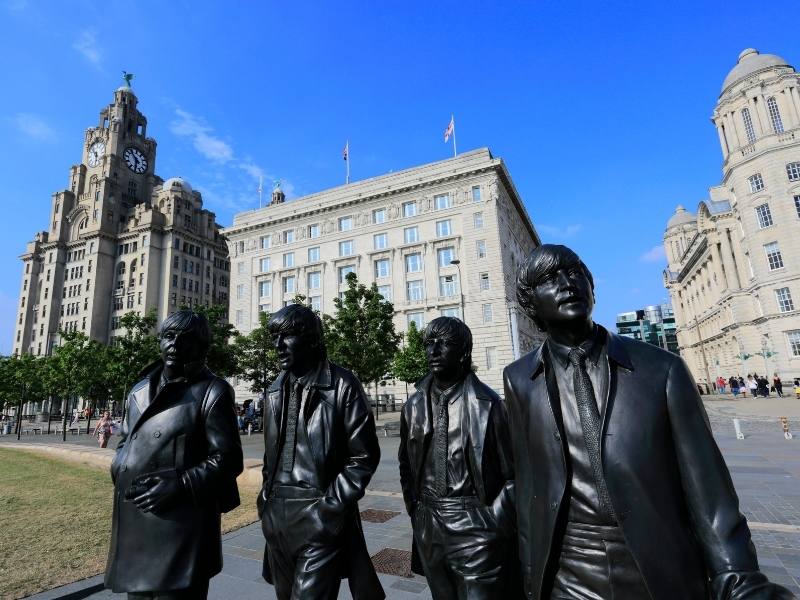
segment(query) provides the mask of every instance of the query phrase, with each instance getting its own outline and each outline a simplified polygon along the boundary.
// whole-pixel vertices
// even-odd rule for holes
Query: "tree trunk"
[[[63,403],[62,426],[62,441],[66,442],[67,420],[67,413],[69,402],[69,394],[66,394]]]

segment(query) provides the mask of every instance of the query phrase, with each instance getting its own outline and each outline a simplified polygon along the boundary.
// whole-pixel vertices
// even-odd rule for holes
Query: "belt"
[[[430,508],[453,509],[463,509],[483,506],[483,504],[477,496],[446,497],[442,498],[435,497],[425,494],[420,497],[420,503]]]
[[[272,488],[269,496],[270,498],[293,499],[315,499],[324,497],[326,494],[315,488],[308,488],[296,486],[278,485]]]
[[[613,542],[626,543],[620,527],[613,525],[600,525],[572,522],[568,522],[564,534],[563,545],[573,547],[595,549],[604,549],[604,542]]]

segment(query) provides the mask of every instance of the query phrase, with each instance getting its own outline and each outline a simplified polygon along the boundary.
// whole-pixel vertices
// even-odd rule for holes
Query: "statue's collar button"
[[[135,440],[137,439],[138,435],[138,433],[134,433],[132,436],[132,439]]]
[[[160,431],[156,431],[153,433],[153,437],[156,438],[160,437],[161,436],[161,432]]]

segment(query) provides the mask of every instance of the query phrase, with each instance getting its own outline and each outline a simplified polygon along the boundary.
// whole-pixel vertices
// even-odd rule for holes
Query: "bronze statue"
[[[128,592],[128,598],[154,598],[174,600],[206,599],[210,578],[222,570],[220,515],[240,505],[236,477],[243,469],[243,458],[235,411],[233,390],[226,381],[214,375],[207,367],[205,361],[211,339],[210,327],[204,316],[188,310],[181,310],[168,316],[160,326],[161,358],[143,371],[143,378],[131,389],[120,442],[110,469],[115,488],[112,534],[104,584],[115,592]]]
[[[505,368],[504,377],[516,477],[515,490],[519,544],[526,597],[533,599],[583,599],[612,598],[666,600],[782,600],[794,597],[783,587],[770,583],[759,570],[755,549],[727,468],[715,442],[697,388],[682,358],[654,346],[612,333],[592,321],[594,286],[590,271],[572,250],[559,245],[544,245],[534,250],[518,269],[517,296],[522,307],[548,337],[543,345]]]
[[[413,526],[412,571],[426,576],[434,600],[495,600],[513,589],[518,578],[514,532],[513,479],[510,442],[505,408],[496,393],[480,381],[471,369],[472,337],[470,330],[460,319],[439,316],[424,329],[423,338],[430,372],[416,384],[417,391],[409,398],[402,411],[399,456],[401,482],[407,510]]]
[[[267,326],[274,339],[282,371],[270,388],[264,406],[264,437],[263,486],[256,502],[266,542],[262,576],[274,585],[278,600],[333,600],[337,597],[341,578],[348,578],[353,600],[382,600],[385,596],[367,551],[357,505],[379,463],[380,451],[373,418],[361,384],[351,372],[328,361],[319,317],[307,306],[292,304],[272,315]]]

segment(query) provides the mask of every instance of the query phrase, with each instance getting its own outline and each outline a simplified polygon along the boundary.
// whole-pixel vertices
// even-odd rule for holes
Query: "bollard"
[[[738,418],[734,418],[733,421],[737,439],[741,440],[745,439],[745,437],[743,433],[741,428],[740,421]]]
[[[248,423],[247,431],[247,435],[251,437],[253,425],[252,427],[252,422],[250,422],[250,423]]]
[[[778,418],[782,423],[784,435],[785,439],[793,439],[793,436],[789,429],[788,417],[783,416]]]

